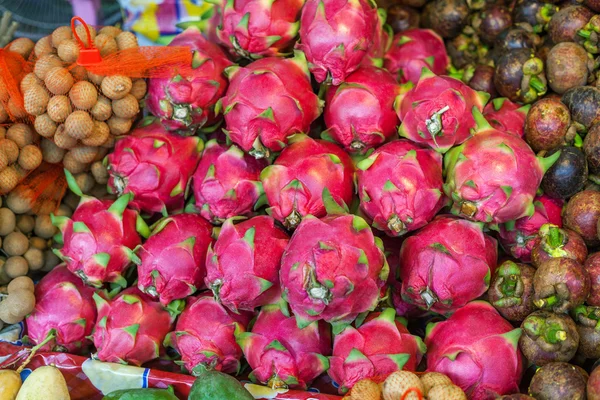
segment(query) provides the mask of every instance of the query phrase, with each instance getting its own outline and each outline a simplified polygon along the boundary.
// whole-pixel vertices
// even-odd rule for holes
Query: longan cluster
[[[4,324],[13,324],[21,322],[26,316],[32,312],[35,306],[34,284],[31,278],[24,276],[20,276],[9,283],[4,289],[2,295],[2,301],[0,301],[0,330]]]
[[[133,79],[120,75],[102,77],[89,72],[84,68],[75,64],[79,56],[80,48],[69,26],[58,27],[51,35],[38,40],[33,49],[36,59],[33,72],[25,76],[21,83],[26,111],[35,117],[34,127],[38,134],[43,137],[40,144],[43,160],[50,163],[62,162],[65,168],[75,174],[90,170],[93,163],[101,160],[113,146],[116,137],[128,134],[140,111],[140,102],[145,96],[147,87],[144,79]],[[103,57],[118,51],[138,46],[136,36],[129,32],[123,32],[115,27],[108,26],[96,31],[93,27],[89,27],[91,38]],[[86,43],[88,38],[82,25],[76,28],[79,37]]]
[[[0,193],[6,193],[15,188],[17,185],[28,172],[38,167],[42,161],[42,152],[38,146],[39,136],[30,126],[22,123],[16,123],[6,127],[0,126]]]

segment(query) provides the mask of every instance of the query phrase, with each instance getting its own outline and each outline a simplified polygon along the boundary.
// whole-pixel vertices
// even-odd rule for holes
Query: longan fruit
[[[121,118],[114,116],[112,116],[107,122],[110,129],[111,134],[115,136],[119,136],[127,134],[131,129],[133,122],[131,119],[127,119]]]
[[[381,400],[381,391],[380,386],[376,383],[368,379],[363,379],[355,384],[352,388],[350,394],[349,400]]]
[[[44,256],[45,262],[42,271],[47,272],[51,271],[55,267],[61,263],[61,261],[54,253],[51,249],[49,249],[44,252]]]
[[[65,62],[71,64],[76,62],[79,56],[80,49],[78,44],[76,40],[72,39],[68,39],[62,41],[57,50],[59,57]]]
[[[108,139],[110,135],[110,130],[108,126],[105,122],[94,121],[94,127],[92,135],[87,138],[82,139],[82,143],[86,146],[98,147],[104,144]]]
[[[113,114],[120,118],[131,119],[137,116],[140,110],[139,106],[139,102],[133,95],[129,94],[123,98],[118,100],[113,100],[112,103]]]
[[[92,162],[103,161],[106,156],[109,152],[109,149],[102,147],[98,147],[98,152],[96,156]]]
[[[63,95],[55,96],[50,99],[48,103],[47,110],[48,114],[52,120],[58,123],[64,122],[66,119],[72,112],[71,104],[68,97]]]
[[[20,86],[21,92],[24,93],[28,91],[30,89],[35,86],[41,86],[43,85],[43,81],[38,78],[35,73],[31,72],[26,75],[25,76],[21,81]]]
[[[5,123],[8,119],[8,114],[3,104],[0,101],[0,123]]]
[[[81,163],[75,160],[70,152],[68,152],[64,155],[63,160],[63,164],[65,169],[66,169],[73,174],[77,174],[83,172],[87,169],[88,165],[84,163]]]
[[[103,33],[97,35],[94,41],[96,48],[99,50],[102,57],[105,57],[111,54],[115,53],[119,50],[117,44],[116,40],[111,36]]]
[[[9,161],[8,157],[5,152],[0,152],[0,171],[8,167],[9,163]]]
[[[78,81],[87,80],[87,71],[85,67],[78,65],[73,67],[69,69],[76,82]]]
[[[94,162],[91,166],[91,172],[94,177],[94,178],[98,184],[102,184],[103,185],[107,184],[109,177],[109,175],[107,169],[100,160],[96,162]]]
[[[92,118],[86,111],[77,110],[71,113],[67,118],[65,122],[65,130],[68,135],[76,139],[80,140],[90,136],[92,134],[94,125]]]
[[[24,93],[24,105],[25,109],[29,114],[37,116],[42,114],[46,112],[47,105],[50,97],[47,91],[42,87],[38,85],[32,87]]]
[[[5,237],[2,248],[9,256],[20,256],[24,254],[27,250],[29,246],[29,242],[27,238],[23,233],[18,231],[15,231],[10,233]]]
[[[92,174],[86,173],[88,172],[84,172],[75,175],[75,179],[79,188],[83,191],[82,192],[87,194],[94,187],[95,183],[95,181],[91,175]]]
[[[75,30],[77,34],[86,47],[89,47],[90,43],[88,40],[88,38],[86,30],[84,26],[84,25],[79,24],[81,25],[77,25]],[[92,45],[95,39],[96,35],[96,31],[94,27],[88,25],[88,27],[92,43]]]
[[[63,157],[66,152],[66,150],[59,147],[51,140],[46,139],[42,139],[40,146],[42,153],[43,159],[44,161],[52,164],[56,164],[62,161]],[[64,135],[70,139],[75,140],[71,138],[66,134]]]
[[[17,218],[17,229],[21,232],[25,234],[28,234],[32,232],[34,228],[35,224],[35,220],[33,216],[29,215],[19,215]]]
[[[443,374],[436,372],[428,372],[420,377],[422,383],[424,387],[424,395],[427,396],[429,392],[429,390],[435,386],[440,385],[444,385],[453,384],[449,377]]]
[[[4,207],[0,209],[0,236],[5,236],[14,231],[16,227],[16,215],[8,208]]]
[[[53,139],[54,142],[59,148],[67,150],[77,146],[77,139],[72,137],[67,134],[64,125],[59,125]]]
[[[18,162],[21,167],[26,170],[33,170],[40,166],[42,162],[43,158],[42,152],[37,146],[33,145],[27,145],[20,151]]]
[[[51,239],[56,232],[56,227],[52,223],[50,215],[38,215],[35,220],[34,230],[34,234],[39,237],[45,239]]]
[[[33,51],[37,59],[38,59],[45,55],[53,52],[52,40],[51,35],[40,38],[36,43]]]
[[[467,396],[461,388],[453,384],[448,384],[444,385],[438,385],[433,387],[429,392],[427,399],[432,400],[467,400]]]
[[[140,78],[141,79],[134,79],[132,82],[132,88],[130,92],[130,94],[134,96],[138,101],[142,100],[145,96],[147,92],[147,84],[145,80]]]
[[[24,316],[16,316],[11,313],[8,308],[8,304],[5,304],[6,300],[2,302],[0,302],[0,320],[7,324],[15,324],[21,322],[24,318]]]
[[[406,391],[412,388],[417,388],[422,394],[424,390],[423,384],[417,375],[409,371],[396,371],[387,377],[383,384],[383,400],[396,400],[402,398]],[[410,392],[405,398],[405,400],[416,400],[420,397],[414,392]]]
[[[110,100],[104,96],[99,95],[96,103],[92,107],[90,111],[91,115],[93,116],[95,120],[100,121],[105,121],[109,119],[112,115],[112,104]]]
[[[11,314],[18,315],[23,317],[27,315],[32,312],[35,306],[35,296],[33,292],[28,290],[19,290],[10,294],[6,299],[7,304],[6,306]]]
[[[70,191],[67,191],[61,203],[67,206],[71,209],[74,210],[77,208],[80,201],[80,197],[79,197],[69,190]]]
[[[23,256],[28,263],[30,270],[35,271],[40,270],[44,265],[44,256],[43,251],[37,248],[29,248]]]
[[[104,78],[104,76],[98,75],[91,72],[88,72],[88,80],[94,84],[98,86],[100,86]]]
[[[98,153],[98,148],[89,146],[80,146],[74,148],[70,150],[72,157],[77,161],[81,163],[89,163],[93,162],[95,158]]]
[[[7,104],[7,111],[9,115],[16,119],[24,119],[28,117],[27,111],[25,110],[23,106],[19,105],[15,102],[14,98],[11,97],[8,101]]]
[[[98,99],[98,93],[95,86],[91,83],[87,81],[80,81],[75,83],[69,92],[69,97],[75,108],[82,110],[87,110],[93,107],[97,103]]]
[[[33,143],[34,137],[34,133],[32,129],[27,125],[21,123],[17,123],[12,125],[6,132],[6,138],[11,140],[16,143],[19,148],[22,148]]]
[[[44,80],[46,87],[52,94],[57,95],[63,95],[69,92],[74,83],[74,79],[70,72],[66,68],[60,67],[55,67],[49,70]]]
[[[65,40],[71,39],[72,38],[72,34],[71,27],[69,26],[60,26],[53,31],[51,35],[52,43],[53,48],[58,48],[61,43]]]
[[[56,55],[52,54],[47,54],[42,56],[35,62],[34,71],[35,74],[39,79],[44,81],[49,71],[54,68],[62,67],[62,63],[60,59]]]
[[[98,31],[99,36],[101,34],[107,35],[114,38],[115,37],[123,31],[119,28],[114,26],[106,26],[102,28]]]
[[[132,87],[132,82],[130,78],[125,76],[119,75],[105,77],[102,81],[101,88],[103,94],[112,100],[116,100],[124,98],[130,91]]]
[[[4,266],[6,272],[9,277],[14,279],[14,278],[27,275],[29,268],[28,264],[24,257],[20,256],[13,256],[8,258]]]
[[[114,148],[116,141],[116,136],[110,134],[106,142],[102,145],[102,148],[110,149]]]
[[[27,198],[25,198],[21,195],[14,192],[10,192],[6,198],[6,206],[16,214],[23,214],[27,213],[31,211],[32,205],[31,201]],[[29,192],[25,193],[29,195]],[[33,196],[33,193],[30,194]]]
[[[57,127],[57,123],[46,113],[36,116],[34,123],[34,128],[38,134],[43,137],[50,138],[53,136],[56,131]]]
[[[12,164],[17,161],[19,153],[19,148],[17,144],[12,140],[6,138],[4,139],[0,139],[0,151],[5,153],[8,158],[8,164]]]
[[[25,276],[21,276],[14,279],[9,283],[7,289],[9,295],[19,290],[24,290],[34,292],[34,284],[31,278]]]
[[[22,37],[24,38],[18,38],[9,43],[7,47],[8,50],[15,52],[19,54],[26,60],[28,59],[35,46],[35,44],[31,39]]]
[[[29,242],[30,240],[30,249],[33,248],[39,249],[43,251],[44,250],[46,250],[48,246],[47,239],[41,238],[42,237],[32,236],[34,237],[30,237]]]
[[[137,38],[133,33],[125,31],[118,34],[115,38],[118,46],[119,50],[124,50],[126,49],[138,47],[138,43]]]
[[[55,214],[57,216],[65,216],[70,218],[71,217],[73,213],[73,209],[68,205],[64,203],[60,205]],[[78,202],[78,197],[73,198]],[[76,201],[75,206],[76,207],[77,207],[77,203]]]

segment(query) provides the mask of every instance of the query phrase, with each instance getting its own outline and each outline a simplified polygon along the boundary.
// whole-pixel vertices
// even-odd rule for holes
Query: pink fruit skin
[[[235,225],[231,219],[225,222],[214,245],[210,248],[206,257],[206,264],[207,274],[205,280],[206,286],[214,291],[215,297],[225,306],[235,312],[242,310],[252,311],[258,307],[276,302],[280,295],[279,272],[281,258],[289,240],[289,236],[281,229],[276,226],[273,218],[266,216],[258,216]]]
[[[514,257],[528,264],[531,260],[531,252],[534,246],[537,234],[542,225],[549,223],[562,227],[562,218],[561,216],[563,201],[542,194],[534,199],[535,213],[530,217],[526,216],[518,219],[514,223],[509,223],[500,225],[499,238],[500,242],[505,250]]]
[[[334,324],[335,331],[353,321],[360,313],[373,310],[379,299],[379,294],[388,277],[389,269],[382,250],[381,240],[374,237],[368,224],[361,217],[350,215],[331,215],[320,219],[311,216],[305,218],[295,231],[283,256],[280,275],[284,297],[288,301],[300,324],[321,319]]]
[[[508,99],[504,98],[497,98],[485,106],[483,113],[484,117],[487,119],[492,127],[498,130],[510,133],[520,138],[524,138],[524,132],[525,120],[530,106],[521,107],[517,104],[512,102]]]
[[[222,44],[230,48],[231,52],[242,56],[258,58],[260,56],[283,56],[282,51],[288,50],[293,44],[298,31],[300,10],[304,4],[304,0],[288,0],[282,1],[236,0],[230,2],[223,0],[220,4],[223,10],[221,23],[217,30],[217,34]]]
[[[327,358],[331,353],[331,333],[327,324],[322,321],[314,322],[303,328],[299,328],[293,316],[288,316],[283,313],[278,305],[270,305],[262,308],[250,332],[238,335],[237,339],[252,370],[250,378],[254,381],[273,387],[287,386],[291,388],[305,389],[314,379],[326,371],[329,365]]]
[[[327,373],[339,386],[339,390],[342,394],[354,386],[359,380],[377,377],[384,377],[398,370],[403,370],[415,371],[426,350],[421,338],[411,335],[406,327],[395,317],[396,313],[393,308],[387,308],[383,312],[371,313],[360,327],[356,328],[349,326],[334,338],[333,352],[330,358],[330,368]]]
[[[490,279],[496,269],[497,255],[497,244],[495,239],[483,233],[481,224],[446,216],[440,216],[414,235],[404,241],[400,254],[400,276],[402,283],[402,296],[404,300],[435,312],[446,314],[453,312],[485,293],[489,286]]]
[[[391,47],[384,57],[384,67],[392,74],[398,77],[398,81],[402,83],[411,82],[415,84],[418,82],[423,68],[430,69],[435,75],[442,75],[446,73],[450,62],[444,43],[443,39],[433,31],[428,29],[412,29],[395,34]]]
[[[383,69],[367,66],[363,66],[347,77],[345,82],[338,86],[332,86],[327,90],[324,117],[328,135],[347,150],[352,152],[365,151],[382,143],[394,135],[399,121],[394,109],[394,102],[399,93],[400,89],[392,75]]]
[[[270,207],[268,211],[275,219],[283,223],[286,227],[293,228],[299,223],[300,219],[310,214],[318,218],[325,216],[326,212],[322,197],[325,187],[329,190],[333,199],[339,204],[343,201],[347,206],[351,203],[354,189],[353,185],[354,166],[349,155],[336,145],[322,140],[316,140],[303,135],[294,138],[292,143],[282,152],[273,165],[266,167],[261,174],[261,179],[268,203]]]
[[[91,345],[91,341],[87,338],[92,332],[96,319],[96,309],[92,296],[95,290],[83,284],[81,280],[70,272],[64,264],[56,267],[45,276],[41,280],[35,287],[36,304],[34,310],[26,317],[27,334],[33,343],[38,344],[43,341],[51,330],[56,330],[56,337],[41,348],[40,351],[57,351],[61,350],[71,353],[77,354]]]
[[[161,124],[156,121],[135,130],[123,139],[117,141],[114,151],[107,156],[109,176],[108,186],[111,192],[120,194],[125,193],[130,193],[134,195],[132,206],[146,213],[171,212],[183,209],[188,183],[200,160],[203,143],[198,137],[185,137],[172,133],[167,132]]]
[[[194,374],[194,368],[200,365],[230,374],[239,372],[242,355],[242,350],[236,342],[235,334],[245,332],[246,328],[252,317],[251,313],[236,314],[229,311],[213,299],[207,291],[195,297],[189,297],[185,308],[178,318],[174,332],[169,333],[165,342],[176,349],[181,356],[183,364],[188,371]]]
[[[101,287],[103,283],[116,283],[125,288],[126,284],[122,275],[135,257],[132,250],[141,243],[141,238],[136,230],[137,212],[125,208],[127,196],[123,196],[114,202],[109,200],[100,200],[90,197],[83,197],[71,218],[61,217],[54,217],[53,223],[62,231],[63,248],[54,252],[64,261],[71,272],[83,279],[84,283],[96,287]]]
[[[399,129],[400,135],[416,143],[428,145],[439,152],[444,153],[454,146],[461,144],[469,138],[477,125],[471,113],[474,106],[481,112],[488,97],[475,91],[457,79],[446,76],[435,76],[430,71],[422,74],[416,86],[405,94],[397,110],[399,118],[402,123]],[[441,115],[441,126],[428,128],[426,121],[435,119],[435,115]]]
[[[215,139],[207,142],[198,167],[193,176],[193,190],[197,207],[203,217],[215,224],[221,223],[227,219],[236,216],[248,216],[252,214],[255,205],[263,193],[262,185],[260,181],[260,172],[268,165],[266,160],[258,160],[246,154],[235,145],[228,146],[218,143]]]
[[[326,81],[330,78],[332,84],[337,86],[345,80],[347,76],[358,68],[373,43],[378,21],[377,8],[367,0],[307,0],[301,14],[300,41],[296,47],[305,52],[311,71],[319,83]]]
[[[378,148],[366,159],[357,164],[357,172],[358,192],[360,200],[360,208],[373,223],[373,227],[383,231],[390,236],[398,236],[425,226],[440,210],[448,202],[443,192],[442,159],[440,154],[430,149],[416,145],[407,140],[398,140],[386,144]]]
[[[238,67],[228,70],[230,84],[222,103],[228,136],[236,144],[257,158],[268,156],[269,151],[281,151],[287,143],[289,136],[309,131],[310,125],[321,113],[322,105],[317,95],[313,92],[310,81],[310,75],[307,69],[306,60],[302,53],[297,52],[294,59],[285,59],[273,57],[257,60],[245,67]]]
[[[98,314],[92,341],[97,350],[96,359],[107,362],[124,363],[139,366],[160,356],[164,351],[162,344],[167,334],[172,329],[173,319],[169,313],[164,309],[159,302],[155,302],[151,297],[143,293],[136,287],[131,287],[122,292],[112,300],[106,300],[98,293],[94,293]]]
[[[386,14],[379,12],[383,9],[378,9],[378,20],[373,38],[373,42],[366,55],[363,59],[361,65],[365,65],[380,66],[384,56],[391,46],[394,34],[390,26],[386,24]]]
[[[156,226],[152,234],[139,250],[138,254],[141,261],[138,267],[138,288],[155,299],[159,298],[161,304],[165,306],[174,300],[183,299],[203,287],[203,280],[206,272],[205,265],[207,251],[212,241],[212,226],[201,216],[194,214],[178,214],[162,219]]]
[[[589,297],[587,298],[586,303],[591,306],[600,307],[600,252],[596,252],[589,255],[585,262],[584,267],[588,274],[590,278],[591,285]]]
[[[456,311],[447,321],[436,324],[432,327],[428,326],[426,339],[428,370],[448,375],[453,382],[464,390],[471,400],[483,400],[494,399],[499,395],[519,392],[519,383],[523,374],[524,366],[523,357],[518,347],[518,342],[521,335],[521,328],[514,329],[510,323],[502,318],[490,304],[482,301],[475,301]]]
[[[161,119],[166,128],[170,130],[184,130],[200,128],[212,125],[220,121],[220,116],[215,115],[214,106],[226,91],[228,83],[223,71],[232,64],[222,49],[213,42],[207,40],[196,28],[188,28],[173,39],[169,46],[188,46],[193,53],[193,75],[182,77],[178,75],[173,78],[154,78],[148,80],[148,94],[146,100],[146,106],[151,113]]]

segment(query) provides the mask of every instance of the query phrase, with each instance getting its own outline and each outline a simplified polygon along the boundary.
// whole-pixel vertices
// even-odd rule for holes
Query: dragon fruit
[[[289,240],[288,235],[281,229],[276,226],[273,218],[266,216],[258,216],[234,226],[232,218],[225,222],[214,245],[209,248],[206,258],[206,266],[207,272],[205,280],[206,286],[212,290],[216,299],[232,311],[245,310],[252,311],[259,306],[275,303],[280,296],[279,273],[281,258]]]
[[[59,265],[42,278],[35,288],[36,305],[33,311],[27,316],[26,321],[28,336],[34,344],[38,344],[45,340],[53,331],[56,337],[42,347],[41,351],[64,351],[70,353],[79,353],[91,345],[91,341],[87,338],[92,332],[96,319],[96,309],[92,297],[94,290],[90,287],[84,285],[81,280],[70,272],[65,265]]]
[[[479,129],[474,136],[463,144],[452,149],[445,156],[444,165],[447,176],[444,188],[447,196],[453,200],[452,212],[472,220],[495,224],[503,223],[527,216],[531,217],[535,211],[533,201],[545,171],[559,158],[560,150],[546,158],[537,158],[526,142],[512,134],[493,129],[475,107],[473,113]]]
[[[391,26],[386,23],[387,17],[387,12],[384,8],[380,8],[377,10],[378,18],[378,22],[376,25],[375,32],[373,38],[373,43],[362,61],[361,65],[370,65],[378,67],[382,67],[384,55],[391,47],[394,35],[394,33]]]
[[[228,83],[223,71],[232,64],[222,49],[216,44],[206,39],[195,27],[190,27],[173,39],[169,46],[188,46],[193,53],[192,60],[192,72],[190,76],[175,75],[171,78],[153,78],[148,80],[148,95],[146,101],[146,106],[151,113],[162,120],[167,129],[172,130],[194,131],[199,128],[211,127],[221,121],[214,111],[214,106],[226,91]]]
[[[296,227],[305,216],[312,215],[319,218],[327,214],[323,199],[323,193],[325,189],[329,191],[335,202],[348,205],[352,200],[354,188],[353,182],[354,168],[351,158],[335,144],[320,140],[316,140],[304,135],[298,135],[291,139],[290,146],[283,150],[273,165],[266,167],[261,174],[261,179],[269,206],[268,213],[288,228],[292,229]]]
[[[129,364],[138,366],[159,357],[164,351],[162,344],[166,336],[171,329],[174,319],[161,305],[135,287],[130,287],[111,300],[107,300],[98,293],[93,294],[98,312],[96,324],[93,335],[93,342],[98,352],[93,357],[102,361]]]
[[[188,189],[189,183],[200,159],[204,143],[197,137],[185,137],[169,132],[157,121],[147,120],[151,123],[134,130],[131,134],[116,142],[115,149],[106,159],[108,171],[110,175],[108,183],[109,191],[121,195],[125,193],[133,194],[132,206],[146,213],[154,213],[161,212],[166,214],[183,208]]]
[[[474,301],[459,309],[446,321],[428,325],[426,338],[428,371],[446,374],[453,382],[465,391],[470,400],[480,400],[495,399],[499,395],[519,392],[519,383],[523,374],[524,366],[523,357],[518,347],[518,343],[522,333],[520,328],[514,329],[510,323],[502,318],[490,304],[482,301]]]
[[[426,144],[439,152],[444,153],[454,146],[461,144],[469,138],[477,126],[475,118],[471,113],[472,109],[482,110],[489,97],[488,93],[475,91],[459,80],[446,76],[437,76],[428,69],[424,68],[418,83],[402,97],[402,101],[396,103],[398,115],[402,123],[399,129],[399,134],[419,144]]]
[[[198,375],[202,369],[213,369],[227,373],[238,373],[241,366],[240,360],[242,356],[242,350],[236,342],[236,336],[245,331],[252,317],[251,313],[234,314],[215,301],[209,293],[203,293],[196,297],[187,298],[187,305],[177,320],[175,331],[168,334],[165,340],[165,346],[172,346],[181,356],[183,366],[194,375]]]
[[[407,302],[418,305],[422,308],[443,314],[449,314],[485,293],[489,286],[491,277],[495,270],[497,262],[497,244],[495,239],[483,233],[482,224],[446,216],[440,216],[414,235],[404,240],[400,254],[400,276],[402,283],[402,296]]]
[[[283,256],[280,276],[284,297],[289,303],[301,327],[313,321],[322,319],[333,324],[336,335],[361,313],[374,310],[379,301],[380,290],[388,279],[389,267],[385,258],[381,239],[375,237],[366,221],[358,216],[345,214],[343,208],[336,209],[333,204],[328,204],[329,216],[319,219],[313,216],[305,217],[294,233]]]
[[[230,1],[224,0],[221,2],[222,14],[221,24],[217,27],[217,34],[221,43],[231,49],[232,53],[247,58],[259,58],[263,56],[281,56],[292,47],[299,29],[299,15],[305,0],[266,1],[252,0],[236,0]]]
[[[447,202],[443,192],[442,159],[440,154],[430,149],[418,146],[407,140],[398,140],[384,145],[378,148],[365,159],[357,163],[357,178],[361,209],[369,219],[373,221],[373,226],[391,236],[398,236],[425,226]]]
[[[484,107],[483,115],[493,128],[505,132],[510,133],[520,138],[523,138],[525,133],[525,121],[531,105],[520,106],[506,98],[495,98]]]
[[[345,82],[338,86],[332,86],[327,90],[324,114],[325,123],[328,128],[323,134],[324,139],[328,137],[340,144],[348,151],[355,152],[362,152],[382,143],[394,135],[399,121],[394,109],[394,103],[401,90],[393,77],[384,69],[368,66],[363,66],[347,77]]]
[[[257,158],[269,157],[271,151],[280,151],[286,146],[289,136],[299,133],[307,133],[312,122],[322,113],[322,102],[312,90],[306,58],[302,52],[295,52],[295,57],[291,59],[273,57],[257,60],[245,67],[231,67],[227,69],[230,84],[225,96],[220,101],[219,109],[223,109],[228,137],[245,151]]]
[[[126,280],[122,275],[132,261],[139,262],[138,258],[133,251],[141,242],[140,234],[147,238],[150,232],[144,221],[137,212],[126,208],[131,198],[131,194],[125,194],[114,201],[108,200],[100,200],[83,194],[77,185],[73,176],[65,170],[67,181],[71,190],[81,198],[79,203],[71,218],[64,216],[51,216],[53,224],[60,229],[62,236],[60,240],[64,246],[60,249],[53,249],[54,253],[65,263],[70,271],[81,278],[87,284],[99,288],[105,283],[114,283],[124,288],[127,284]]]
[[[502,246],[505,250],[514,257],[524,262],[531,262],[531,253],[534,246],[538,231],[543,225],[549,223],[562,227],[562,218],[561,216],[563,201],[552,198],[546,195],[542,195],[534,198],[534,205],[535,209],[534,214],[530,217],[526,216],[500,225],[499,234],[499,239]]]
[[[330,81],[336,86],[343,82],[349,74],[356,70],[362,62],[373,43],[379,21],[377,8],[375,2],[370,0],[307,0],[302,12],[300,30],[300,42],[297,46],[300,50],[304,51],[309,62],[309,67],[318,82]]]
[[[249,376],[252,381],[265,384],[274,389],[279,388],[291,388],[306,389],[310,382],[329,368],[329,362],[327,358],[331,353],[331,334],[328,325],[322,321],[315,321],[303,327],[298,326],[294,317],[289,315],[285,306],[283,310],[279,304],[263,306],[250,332],[241,333],[237,335],[237,340],[252,370]]]
[[[159,299],[161,304],[167,306],[171,301],[185,298],[203,286],[203,279],[206,272],[205,263],[208,248],[212,241],[212,226],[201,216],[194,214],[178,214],[161,219],[156,225],[151,235],[139,250],[140,263],[138,267],[138,288],[155,299]]]
[[[215,140],[210,140],[206,144],[203,154],[197,169],[193,176],[193,189],[196,205],[203,217],[215,224],[220,224],[228,218],[236,216],[250,216],[254,207],[261,205],[264,194],[260,178],[260,172],[268,165],[265,159],[258,160],[244,153],[241,149],[234,145],[228,146],[219,143]]]
[[[419,81],[423,67],[429,69],[434,73],[438,75],[442,75],[446,73],[450,61],[446,51],[443,39],[433,31],[428,29],[411,29],[395,34],[391,47],[384,57],[384,67],[391,73],[397,77],[399,82],[404,83],[411,82],[415,85]]]
[[[363,379],[387,376],[393,372],[404,369],[414,371],[420,362],[426,350],[425,346],[420,337],[411,335],[405,325],[406,322],[396,318],[396,311],[392,308],[388,308],[379,313],[371,313],[362,325],[357,328],[349,326],[334,338],[333,352],[330,358],[330,367],[328,374],[339,386],[340,393],[344,393],[353,387],[355,383]]]

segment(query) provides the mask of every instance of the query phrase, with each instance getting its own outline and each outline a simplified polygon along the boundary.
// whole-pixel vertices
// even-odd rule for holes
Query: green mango
[[[114,391],[104,396],[102,400],[179,400],[173,393],[172,389],[139,388],[140,389],[130,389],[120,390]]]
[[[188,400],[254,400],[254,398],[237,379],[221,372],[202,370],[193,385]]]

